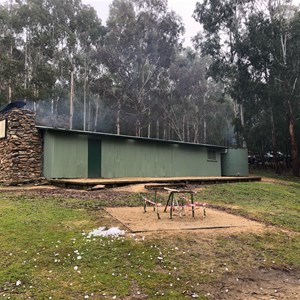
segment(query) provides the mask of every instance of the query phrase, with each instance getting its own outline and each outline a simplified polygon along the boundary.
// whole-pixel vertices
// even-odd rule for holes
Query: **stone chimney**
[[[32,111],[25,109],[14,108],[10,110],[0,114],[0,182],[14,183],[25,182],[40,179],[42,175],[42,156],[43,146],[42,137],[35,125],[35,115]]]

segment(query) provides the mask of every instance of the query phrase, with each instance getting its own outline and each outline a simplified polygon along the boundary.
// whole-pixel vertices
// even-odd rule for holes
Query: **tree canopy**
[[[210,55],[213,59],[209,72],[212,77],[223,82],[232,98],[240,108],[235,123],[235,128],[240,138],[239,143],[246,143],[251,150],[257,153],[270,151],[274,153],[275,162],[278,151],[286,151],[286,147],[290,149],[294,174],[299,176],[299,120],[300,84],[299,80],[300,70],[299,33],[300,16],[298,7],[293,6],[291,1],[267,1],[231,0],[227,1],[217,0],[205,0],[197,4],[194,17],[203,25],[204,34],[197,39],[197,46],[201,48],[203,54]]]
[[[166,0],[114,0],[111,5],[107,25],[103,25],[92,7],[85,5],[79,0],[26,0],[16,1],[0,6],[1,40],[0,99],[2,103],[20,99],[26,99],[27,105],[36,111],[39,122],[47,125],[95,131],[103,131],[115,133],[194,142],[204,142],[220,144],[233,143],[231,117],[234,111],[230,99],[219,92],[223,87],[206,77],[206,69],[211,61],[209,57],[202,57],[199,52],[193,49],[185,49],[182,44],[184,26],[180,17],[168,8]]]

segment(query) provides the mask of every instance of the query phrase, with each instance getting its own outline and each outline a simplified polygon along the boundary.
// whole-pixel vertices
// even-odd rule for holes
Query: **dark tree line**
[[[255,153],[265,153],[272,150],[277,171],[280,173],[277,154],[281,152],[290,153],[294,175],[299,176],[300,117],[300,50],[300,16],[299,7],[294,6],[290,0],[267,0],[263,1],[241,0],[204,0],[196,6],[195,17],[203,26],[204,34],[196,37],[203,54],[210,55],[213,59],[209,73],[216,80],[224,83],[228,92],[240,108],[240,115],[234,122],[239,144],[247,144],[248,148]]]

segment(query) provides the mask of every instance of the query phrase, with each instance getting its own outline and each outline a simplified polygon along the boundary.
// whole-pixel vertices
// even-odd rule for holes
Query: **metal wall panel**
[[[220,150],[216,150],[216,161],[209,161],[207,158],[207,147],[175,144],[165,144],[154,141],[141,141],[125,139],[102,137],[102,176],[107,178],[122,177],[129,177],[136,176],[140,177],[189,176],[221,176],[221,171]]]
[[[246,149],[228,149],[226,154],[222,154],[222,176],[248,176],[249,174],[248,159],[248,150]]]
[[[96,177],[89,166],[95,161],[102,165],[96,169],[100,176],[107,178],[122,177],[157,177],[210,176],[221,176],[221,149],[196,145],[190,145],[166,143],[162,143],[158,141],[150,141],[113,137],[102,136],[97,137],[84,134],[46,130],[44,133],[44,176],[48,178],[79,178]],[[208,160],[208,149],[216,151],[216,160]],[[88,141],[92,138],[98,146],[94,149],[88,149],[94,144]],[[96,156],[99,151],[99,160]]]
[[[83,135],[73,134],[58,132],[52,133],[54,132],[44,131],[44,176],[47,178],[83,178],[88,177],[88,135]]]

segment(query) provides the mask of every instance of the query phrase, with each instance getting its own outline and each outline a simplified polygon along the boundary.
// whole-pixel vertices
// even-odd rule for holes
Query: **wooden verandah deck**
[[[247,177],[133,177],[111,178],[88,178],[66,179],[53,179],[49,180],[51,184],[58,186],[68,187],[72,188],[76,188],[87,189],[97,185],[103,185],[106,187],[114,187],[135,184],[141,184],[158,183],[165,184],[169,183],[176,184],[174,183],[189,184],[216,184],[223,183],[246,182],[261,181],[261,177],[253,176],[249,176]]]

